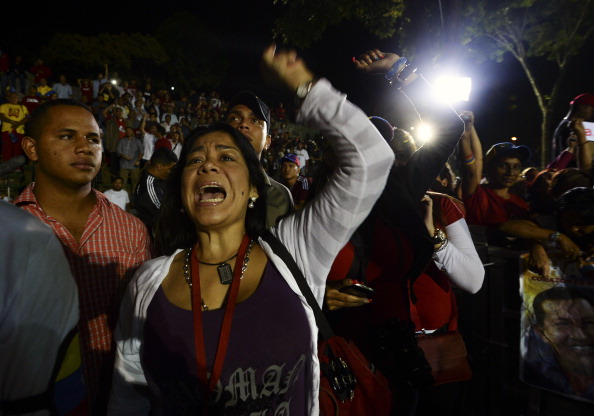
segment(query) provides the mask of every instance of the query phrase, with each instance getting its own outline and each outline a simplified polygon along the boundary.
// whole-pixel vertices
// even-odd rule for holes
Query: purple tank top
[[[305,379],[310,361],[311,354],[309,325],[301,302],[272,263],[268,261],[259,287],[251,297],[236,306],[233,320],[228,349],[221,376],[214,393],[214,403],[209,410],[209,415],[306,415],[306,397],[312,382]],[[180,308],[170,303],[160,286],[149,306],[144,331],[144,341],[141,351],[141,361],[150,389],[154,414],[171,415],[199,415],[201,411],[201,401],[196,366],[192,312]],[[212,368],[225,309],[203,312],[204,333],[206,345],[207,367]]]

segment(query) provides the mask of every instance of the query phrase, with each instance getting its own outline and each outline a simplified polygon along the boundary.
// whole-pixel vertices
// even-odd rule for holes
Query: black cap
[[[516,146],[512,143],[508,142],[503,142],[494,145],[488,150],[486,154],[484,159],[484,163],[487,164],[496,159],[505,158],[512,154],[517,154],[522,163],[527,162],[532,157],[532,153],[528,147],[523,145]]]
[[[270,110],[268,106],[253,93],[249,91],[242,91],[234,96],[229,103],[228,107],[229,111],[234,107],[238,105],[244,105],[254,112],[254,114],[266,122],[267,126],[267,132],[270,128]]]

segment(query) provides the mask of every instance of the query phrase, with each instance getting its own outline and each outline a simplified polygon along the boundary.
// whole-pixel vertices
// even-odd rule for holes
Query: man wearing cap
[[[575,120],[584,121],[591,120],[594,116],[594,94],[585,93],[577,96],[569,103],[570,105],[569,110],[567,114],[557,127],[553,135],[552,144],[552,151],[551,160],[554,160],[569,145],[568,140],[573,135],[572,124]],[[568,163],[568,167],[576,167],[575,161]]]
[[[245,136],[250,142],[254,148],[259,159],[261,158],[262,152],[269,148],[271,141],[271,135],[269,134],[270,124],[270,111],[268,106],[254,94],[248,91],[243,91],[234,96],[228,106],[229,110],[225,118],[226,122],[235,128]],[[274,180],[266,175],[268,179],[267,184],[267,227],[275,226],[279,219],[294,209],[293,199],[290,192],[285,186]]]
[[[310,184],[307,178],[300,175],[301,162],[296,154],[289,154],[281,159],[281,174],[284,184],[290,191],[295,205],[295,209],[298,210],[302,208],[309,198],[310,188]]]
[[[487,152],[483,161],[482,146],[474,126],[474,113],[467,111],[462,114],[465,124],[465,130],[461,137],[459,146],[462,169],[462,188],[463,198],[467,211],[467,220],[469,224],[479,225],[491,227],[496,226],[510,219],[523,219],[528,217],[528,204],[520,197],[509,192],[509,188],[516,183],[525,163],[530,159],[531,155],[530,149],[524,145],[516,146],[512,143],[504,142],[493,145]],[[483,176],[483,164],[486,183],[481,183]]]
[[[503,236],[517,237],[528,241],[531,254],[529,261],[534,268],[546,277],[548,273],[548,258],[540,243],[548,241],[554,244],[569,258],[574,259],[579,255],[579,247],[565,235],[540,226],[529,220],[529,205],[520,197],[509,192],[509,188],[517,181],[523,164],[531,157],[530,149],[525,146],[519,146],[506,142],[495,144],[487,152],[483,161],[481,143],[474,127],[474,114],[468,110],[462,114],[465,124],[465,130],[460,139],[460,158],[462,162],[462,186],[463,200],[466,207],[468,224],[487,226],[487,236],[491,245],[508,245],[510,241]],[[487,183],[481,183],[483,172],[483,163]]]

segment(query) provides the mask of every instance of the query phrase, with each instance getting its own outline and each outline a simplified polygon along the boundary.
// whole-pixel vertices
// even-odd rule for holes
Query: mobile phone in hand
[[[374,289],[365,285],[361,284],[350,284],[352,285],[345,286],[339,289],[339,292],[365,298],[371,298],[374,293]]]

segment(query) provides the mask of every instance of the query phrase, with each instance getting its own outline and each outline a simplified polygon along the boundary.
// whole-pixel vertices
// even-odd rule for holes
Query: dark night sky
[[[134,32],[154,34],[161,22],[176,11],[190,11],[213,28],[213,35],[221,39],[235,62],[227,84],[231,90],[242,85],[258,88],[257,65],[260,52],[271,39],[274,9],[271,0],[234,1],[230,0],[183,2],[176,0],[161,2],[150,1],[146,2],[105,0],[92,3],[84,2],[67,2],[48,4],[41,7],[37,1],[24,0],[16,3],[11,13],[5,15],[0,30],[2,46],[8,48],[33,48],[48,41],[54,33],[63,32],[91,35],[107,32],[117,33]],[[346,92],[350,99],[370,114],[380,115],[407,128],[408,120],[413,118],[411,107],[394,90],[390,90],[380,78],[364,77],[353,70],[351,57],[371,47],[397,52],[398,38],[380,40],[372,36],[358,23],[348,22],[328,31],[324,39],[301,53],[315,72],[328,77],[338,89]],[[473,78],[473,90],[470,101],[462,106],[474,111],[477,116],[477,125],[482,139],[487,146],[514,136],[534,148],[539,135],[540,119],[535,100],[529,88],[529,84],[518,63],[507,57],[503,63],[488,62],[481,64],[467,62],[462,65]],[[566,113],[568,101],[577,94],[594,90],[591,79],[592,56],[585,54],[572,63],[554,115],[554,124]],[[547,64],[539,61],[539,68],[544,68],[540,75],[545,74]],[[430,74],[419,68],[426,76]]]

